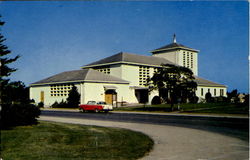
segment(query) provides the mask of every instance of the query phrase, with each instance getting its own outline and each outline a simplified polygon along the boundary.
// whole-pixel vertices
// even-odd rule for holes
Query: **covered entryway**
[[[138,101],[138,103],[148,103],[149,99],[148,89],[143,87],[139,88],[138,86],[136,89],[135,87],[135,95]]]
[[[112,104],[112,105],[116,103],[117,99],[117,95],[116,88],[115,86],[104,86],[105,93],[105,97],[104,98],[106,103],[108,104]]]

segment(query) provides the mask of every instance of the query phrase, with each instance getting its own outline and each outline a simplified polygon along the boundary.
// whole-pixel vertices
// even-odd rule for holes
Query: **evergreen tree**
[[[69,95],[67,99],[67,101],[68,107],[73,108],[77,108],[80,103],[80,95],[77,90],[77,88],[73,85],[72,89],[70,90]]]
[[[2,104],[8,103],[10,102],[5,100],[8,98],[6,93],[8,89],[7,90],[9,83],[9,79],[6,78],[11,75],[11,73],[17,70],[18,69],[12,68],[11,68],[7,65],[9,64],[16,61],[19,57],[20,56],[13,57],[15,58],[11,58],[5,57],[11,53],[11,51],[7,49],[9,48],[4,44],[5,39],[6,40],[2,34],[0,32],[0,85],[1,89],[0,102]],[[0,20],[0,30],[1,32],[1,27],[3,26],[5,22],[1,21],[1,19]],[[1,18],[1,14],[0,17]]]
[[[24,125],[36,124],[37,122],[36,118],[38,118],[40,114],[40,109],[34,105],[30,104],[29,96],[28,93],[28,89],[21,81],[13,82],[9,82],[8,76],[10,76],[12,72],[14,72],[18,69],[12,68],[11,69],[8,65],[11,63],[16,61],[19,57],[20,56],[16,56],[13,58],[9,58],[8,56],[11,52],[8,48],[4,43],[5,39],[1,33],[0,34],[0,85],[1,89],[0,96],[0,112],[1,118],[0,125],[1,129],[8,128],[13,126]],[[0,27],[4,26],[4,22],[0,20]],[[1,14],[0,17],[1,19]]]

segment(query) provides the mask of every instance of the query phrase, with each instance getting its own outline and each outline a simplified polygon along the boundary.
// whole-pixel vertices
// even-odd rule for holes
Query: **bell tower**
[[[198,76],[198,56],[199,50],[193,49],[185,46],[181,44],[177,43],[176,36],[174,33],[173,38],[173,42],[167,45],[161,47],[152,51],[151,50],[152,56],[154,56],[164,58],[178,65],[186,67],[192,70],[194,74],[194,75]]]

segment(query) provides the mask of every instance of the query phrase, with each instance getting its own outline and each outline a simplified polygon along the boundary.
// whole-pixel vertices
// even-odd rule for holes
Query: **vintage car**
[[[102,101],[88,101],[87,104],[80,104],[79,106],[79,110],[83,112],[90,111],[98,112],[102,111],[106,112],[111,111],[113,110],[113,106],[111,105],[106,104],[106,102]]]

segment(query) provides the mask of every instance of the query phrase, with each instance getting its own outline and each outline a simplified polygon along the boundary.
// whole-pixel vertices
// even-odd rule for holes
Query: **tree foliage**
[[[73,85],[72,89],[70,90],[69,95],[67,99],[67,103],[68,107],[73,108],[77,108],[80,103],[80,95],[77,90],[77,88]]]
[[[157,90],[166,89],[169,94],[170,99],[170,103],[172,104],[176,103],[179,99],[183,102],[187,102],[187,99],[191,99],[196,96],[195,95],[195,91],[197,87],[197,83],[194,80],[195,78],[192,71],[186,67],[178,66],[170,64],[162,64],[162,67],[158,69],[158,70],[153,76],[153,77],[148,79],[148,84],[150,91],[157,89]]]
[[[0,79],[1,93],[0,97],[1,101],[1,105],[2,104],[8,103],[7,102],[3,100],[5,100],[7,96],[7,92],[9,88],[9,79],[6,78],[11,75],[11,73],[17,70],[18,69],[12,68],[11,69],[8,65],[11,63],[16,61],[19,57],[20,56],[16,56],[13,58],[9,58],[7,57],[11,52],[8,48],[4,43],[6,39],[5,40],[4,36],[0,33]],[[1,19],[0,20],[0,30],[1,32],[2,26],[3,26],[5,22],[1,21]],[[1,14],[0,17],[1,18]]]
[[[8,128],[13,126],[33,124],[37,122],[36,118],[38,118],[40,114],[40,109],[36,106],[32,104],[30,104],[29,95],[29,88],[25,87],[24,83],[20,81],[14,82],[10,82],[10,79],[8,79],[8,75],[9,77],[13,71],[14,72],[18,69],[12,68],[11,69],[8,65],[16,61],[19,57],[20,56],[16,56],[13,58],[9,58],[9,54],[11,54],[11,52],[8,48],[4,43],[6,39],[4,37],[0,32],[0,85],[1,89],[0,96],[0,103],[1,109],[0,107],[1,115],[1,128]],[[0,27],[4,26],[4,22],[0,20]],[[1,19],[1,14],[0,17]]]

